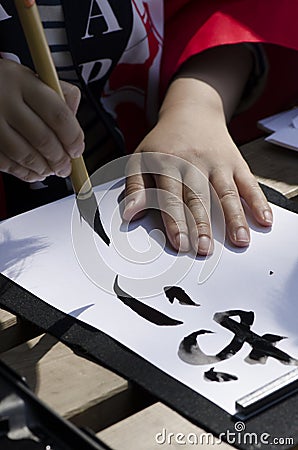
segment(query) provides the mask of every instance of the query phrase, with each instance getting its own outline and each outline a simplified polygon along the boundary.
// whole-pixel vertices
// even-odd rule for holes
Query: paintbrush
[[[17,11],[27,42],[36,71],[41,80],[55,91],[64,100],[64,96],[60,85],[58,76],[45,35],[37,6],[35,0],[14,0]],[[101,223],[98,206],[91,182],[85,164],[83,156],[72,159],[71,181],[76,195],[77,204],[80,214],[92,228],[103,240],[108,246],[110,241]]]

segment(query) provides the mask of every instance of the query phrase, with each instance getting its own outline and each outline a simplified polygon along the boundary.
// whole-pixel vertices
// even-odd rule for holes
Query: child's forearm
[[[251,71],[253,62],[252,55],[249,49],[243,45],[228,45],[214,48],[192,57],[181,67],[172,82],[169,88],[160,111],[161,116],[168,108],[189,104],[194,105],[202,110],[203,115],[209,111],[217,117],[222,119],[224,115],[226,121],[230,120],[241,99],[243,92]]]

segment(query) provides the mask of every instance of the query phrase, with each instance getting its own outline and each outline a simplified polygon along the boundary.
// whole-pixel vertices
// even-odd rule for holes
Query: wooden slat
[[[100,439],[114,450],[142,450],[167,449],[171,450],[200,448],[203,449],[218,448],[221,450],[231,450],[233,447],[225,443],[218,443],[218,439],[200,429],[169,408],[160,403],[156,403],[140,412],[104,430],[97,434]],[[184,435],[179,437],[178,433],[182,433]],[[196,438],[198,443],[195,446]]]
[[[253,173],[260,182],[280,192],[288,198],[294,197],[298,195],[298,152],[284,148],[268,143],[262,138],[244,145],[240,149],[242,154],[248,163]]]
[[[8,350],[20,344],[25,342],[27,340],[40,334],[40,330],[36,327],[29,323],[25,321],[20,320],[14,315],[4,310],[0,309],[0,353]]]
[[[128,383],[124,379],[94,363],[76,355],[67,347],[48,334],[43,335],[0,355],[0,359],[22,376],[24,376],[29,386],[37,395],[41,399],[59,414],[67,418],[80,414],[97,404],[103,402],[108,406],[107,400],[128,389]],[[117,411],[115,411],[115,420],[117,420]],[[80,422],[80,426],[88,425]]]
[[[71,422],[80,427],[83,424],[96,433],[117,423],[154,403],[156,399],[146,392],[140,389],[136,386],[130,383],[128,385],[128,389],[122,391],[93,406],[93,407],[70,418]]]
[[[16,316],[2,309],[0,309],[0,331],[6,330],[8,328],[15,325],[17,323],[17,319]]]

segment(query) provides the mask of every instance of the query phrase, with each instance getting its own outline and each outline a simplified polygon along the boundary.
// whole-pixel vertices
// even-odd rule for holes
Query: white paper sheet
[[[251,329],[259,335],[270,333],[287,337],[277,343],[277,347],[298,359],[297,295],[298,289],[297,215],[272,205],[275,220],[271,232],[252,224],[251,243],[249,249],[233,249],[227,245],[222,249],[220,242],[216,239],[214,255],[209,258],[194,258],[189,255],[177,255],[168,248],[163,251],[164,239],[160,223],[157,227],[155,214],[130,225],[127,231],[122,223],[117,200],[123,189],[123,182],[112,186],[107,185],[97,188],[97,192],[103,224],[112,241],[109,247],[80,219],[73,196],[0,223],[0,271],[5,275],[53,306],[103,331],[140,355],[162,370],[212,401],[230,413],[235,413],[235,401],[274,379],[290,371],[291,367],[269,357],[265,364],[249,364],[244,361],[251,350],[250,344],[245,343],[242,349],[233,357],[218,363],[199,366],[187,364],[177,356],[178,346],[184,337],[197,330],[206,329],[215,332],[200,337],[198,341],[206,354],[216,354],[231,341],[234,335],[213,320],[214,313],[235,309],[255,312],[255,319]],[[176,326],[158,326],[142,318],[119,300],[113,291],[113,284],[117,273],[120,288],[144,303],[183,323]],[[171,304],[164,294],[163,289],[167,285],[178,285],[200,306],[188,306],[179,304],[176,300]],[[239,379],[221,383],[206,381],[203,374],[213,366],[215,370],[235,375]],[[201,283],[197,279],[201,272]]]

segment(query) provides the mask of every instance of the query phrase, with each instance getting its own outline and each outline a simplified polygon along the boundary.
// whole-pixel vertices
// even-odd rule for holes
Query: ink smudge
[[[119,300],[120,300],[133,311],[143,318],[152,323],[159,326],[173,326],[183,324],[183,322],[172,318],[149,306],[141,302],[124,291],[119,287],[118,280],[118,274],[115,279],[113,289]]]
[[[234,375],[223,372],[218,372],[214,371],[214,367],[208,371],[204,372],[204,379],[208,380],[209,381],[222,382],[226,382],[236,380],[238,380],[238,377]]]
[[[167,286],[163,288],[166,296],[172,304],[173,304],[175,297],[181,305],[200,306],[199,304],[194,302],[186,293],[181,287],[177,286]]]

